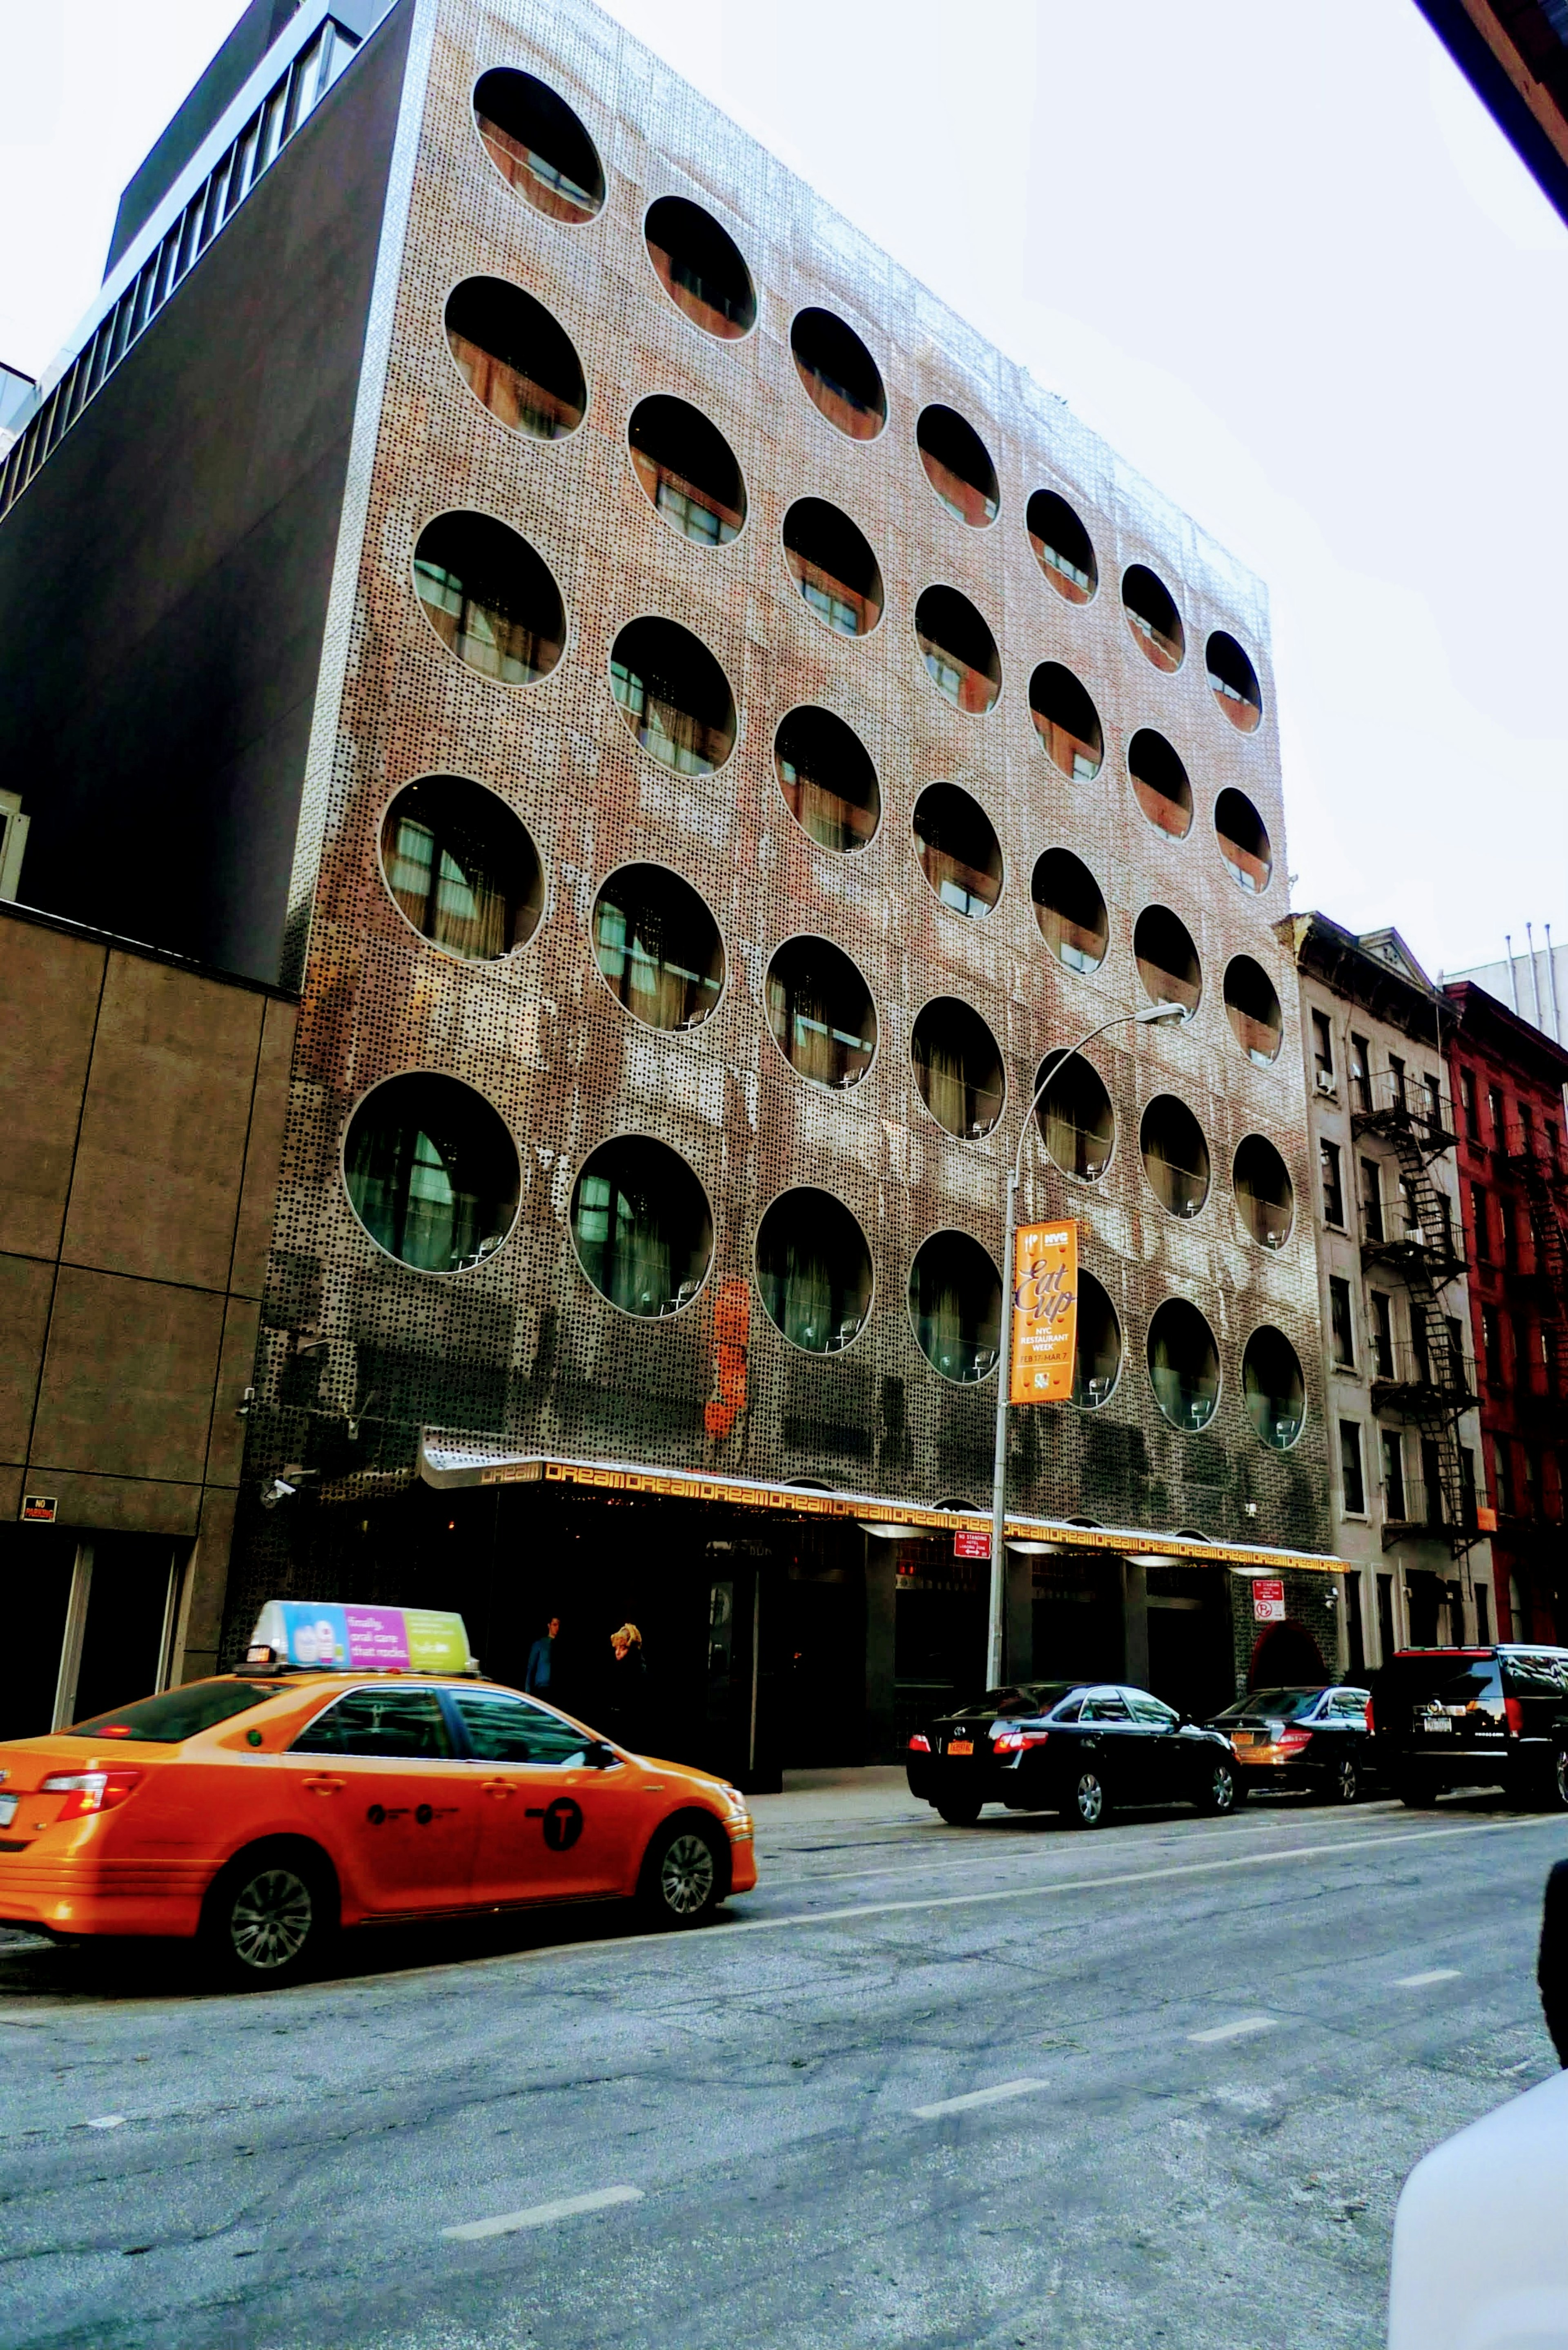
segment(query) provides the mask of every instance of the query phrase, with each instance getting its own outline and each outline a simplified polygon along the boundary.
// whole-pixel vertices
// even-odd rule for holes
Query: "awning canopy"
[[[906,1528],[911,1535],[989,1528],[990,1513],[927,1508],[867,1493],[832,1491],[650,1466],[525,1454],[481,1447],[426,1428],[421,1433],[418,1465],[423,1481],[439,1490],[516,1484],[566,1484],[608,1493],[704,1502],[809,1518],[874,1522],[878,1529]],[[1178,1560],[1226,1565],[1241,1573],[1344,1572],[1347,1563],[1333,1556],[1261,1545],[1236,1544],[1144,1528],[1116,1528],[1010,1514],[1005,1524],[1008,1540],[1048,1543],[1053,1550],[1101,1552],[1140,1559]]]

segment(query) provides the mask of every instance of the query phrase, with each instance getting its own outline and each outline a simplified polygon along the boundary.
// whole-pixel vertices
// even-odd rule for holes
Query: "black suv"
[[[1494,1785],[1520,1804],[1568,1810],[1568,1648],[1511,1643],[1499,1646],[1401,1650],[1371,1679],[1374,1750],[1381,1773],[1406,1804],[1428,1805],[1446,1788]]]

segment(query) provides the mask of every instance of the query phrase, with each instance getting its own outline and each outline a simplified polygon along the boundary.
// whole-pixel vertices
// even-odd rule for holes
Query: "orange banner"
[[[1019,1227],[1015,1238],[1010,1400],[1013,1405],[1069,1400],[1074,1384],[1077,1293],[1076,1222],[1070,1220]]]

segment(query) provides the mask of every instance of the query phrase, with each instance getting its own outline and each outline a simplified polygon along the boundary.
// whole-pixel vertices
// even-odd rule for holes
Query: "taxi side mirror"
[[[600,1770],[615,1766],[621,1759],[615,1750],[603,1741],[597,1740],[592,1742],[585,1748],[583,1758],[585,1767]]]

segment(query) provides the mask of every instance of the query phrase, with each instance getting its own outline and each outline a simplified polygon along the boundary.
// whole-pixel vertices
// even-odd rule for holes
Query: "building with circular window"
[[[709,1204],[697,1176],[675,1150],[650,1137],[629,1135],[604,1143],[587,1159],[571,1191],[570,1236],[583,1272],[599,1295],[624,1313],[644,1319],[660,1319],[679,1314],[694,1301],[706,1278],[712,1257],[713,1226]]]
[[[455,1274],[477,1268],[504,1246],[517,1216],[520,1188],[519,1157],[509,1131],[491,1104],[477,1090],[446,1075],[422,1070],[389,1079],[361,1099],[348,1123],[343,1144],[343,1178],[356,1217],[371,1240],[398,1263],[420,1273]]]

